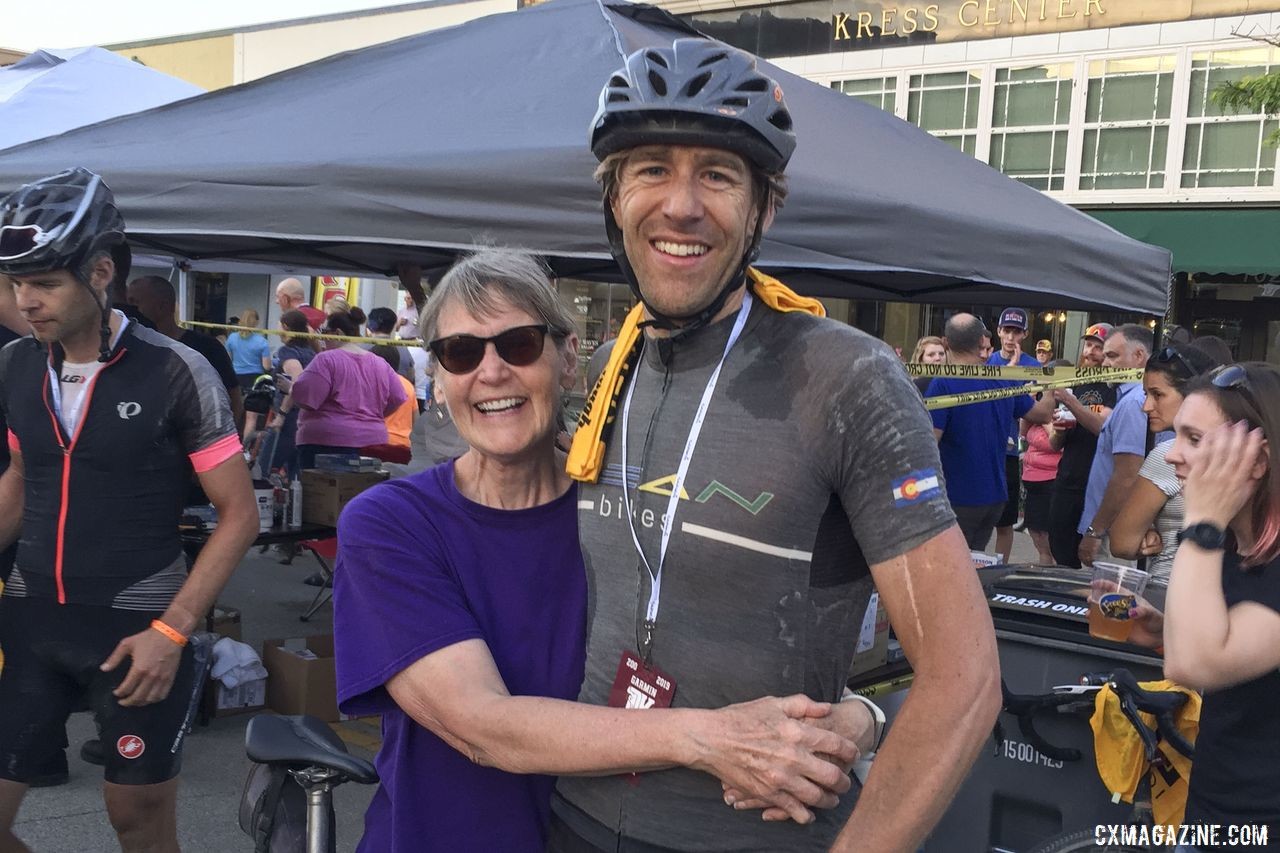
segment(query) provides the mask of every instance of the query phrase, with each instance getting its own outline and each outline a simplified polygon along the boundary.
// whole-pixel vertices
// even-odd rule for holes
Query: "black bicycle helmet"
[[[114,202],[113,194],[100,176],[81,168],[73,168],[25,185],[0,201],[0,273],[19,275],[62,269],[76,270],[90,256],[99,250],[110,250],[125,241],[125,222]]]
[[[92,293],[102,310],[102,343],[100,361],[108,359],[110,298],[100,300],[87,281],[80,277],[83,263],[100,251],[110,252],[116,267],[115,282],[126,280],[131,264],[131,253],[126,241],[124,220],[115,204],[112,192],[99,175],[78,167],[29,183],[0,200],[0,274],[25,275],[65,269],[71,272]]]
[[[753,55],[708,39],[684,38],[675,40],[670,48],[644,48],[631,54],[602,90],[591,133],[591,150],[600,161],[615,152],[640,145],[662,143],[708,146],[733,150],[767,173],[782,173],[795,148],[795,136],[780,84],[758,70]]]

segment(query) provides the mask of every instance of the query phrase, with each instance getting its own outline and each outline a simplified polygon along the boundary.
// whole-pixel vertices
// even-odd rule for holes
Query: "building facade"
[[[713,0],[670,0],[662,5],[711,35],[764,56],[782,67],[886,110],[1009,175],[1138,239],[1171,249],[1176,271],[1170,318],[1175,324],[1224,337],[1242,358],[1280,360],[1280,201],[1275,145],[1267,143],[1278,123],[1264,116],[1223,112],[1211,93],[1223,82],[1280,70],[1280,49],[1270,43],[1280,31],[1280,0],[883,0],[816,0],[749,7]],[[904,347],[922,334],[937,333],[954,306],[890,306],[851,306],[852,320]],[[1033,338],[1048,337],[1074,356],[1074,341],[1087,319],[1131,319],[1046,310],[1037,316]]]

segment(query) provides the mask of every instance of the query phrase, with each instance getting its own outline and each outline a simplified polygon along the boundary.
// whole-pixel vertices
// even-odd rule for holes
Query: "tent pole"
[[[185,265],[174,261],[178,271],[178,283],[177,287],[178,295],[178,304],[179,320],[183,321],[192,319],[189,315],[188,309],[189,305],[188,271]]]

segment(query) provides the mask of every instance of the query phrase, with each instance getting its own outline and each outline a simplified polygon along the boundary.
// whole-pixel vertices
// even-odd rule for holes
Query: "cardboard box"
[[[216,604],[213,609],[211,617],[209,621],[210,631],[222,637],[227,637],[242,643],[241,612],[236,608],[221,604]]]
[[[971,551],[971,556],[972,564],[975,569],[993,566],[997,565],[1001,563],[1001,557],[998,555],[975,551]]]
[[[886,610],[880,602],[878,592],[873,591],[863,618],[849,673],[850,677],[884,666],[888,663],[889,621]]]
[[[288,639],[268,639],[264,645],[262,660],[268,672],[267,687],[267,704],[276,712],[290,715],[307,714],[328,722],[336,722],[344,717],[338,713],[336,701],[336,681],[333,639],[332,635],[313,635],[305,637]]]
[[[308,469],[301,472],[300,479],[302,486],[302,519],[304,523],[310,523],[336,526],[339,514],[348,502],[360,493],[388,477],[387,472],[331,472],[314,469]]]
[[[243,683],[234,688],[228,689],[219,681],[211,679],[206,683],[204,699],[207,714],[211,717],[222,717],[261,710],[266,707],[267,687],[268,679],[265,678]]]

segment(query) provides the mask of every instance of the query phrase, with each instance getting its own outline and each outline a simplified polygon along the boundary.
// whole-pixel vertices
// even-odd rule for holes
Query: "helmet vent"
[[[667,97],[667,87],[666,82],[656,70],[650,69],[648,73],[649,82],[655,94],[661,97]]]
[[[746,109],[749,105],[748,100],[744,97],[729,97],[724,99],[720,102],[725,106],[730,106],[742,108]]]
[[[631,98],[626,93],[618,92],[611,92],[607,99],[607,103],[623,103],[630,102]]]
[[[665,56],[659,51],[655,50],[651,50],[646,53],[646,60],[651,63],[659,66],[669,71],[670,67]]]
[[[702,68],[712,64],[718,63],[727,59],[727,54],[723,52],[719,52],[708,56],[701,61],[699,63],[697,67]]]
[[[710,80],[712,75],[709,70],[692,79],[687,85],[684,93],[686,97],[695,97],[705,86]]]
[[[762,77],[754,77],[740,83],[736,88],[737,91],[744,92],[764,92],[768,90],[770,84],[768,80]]]
[[[783,132],[791,132],[793,124],[789,112],[784,109],[774,112],[768,119],[769,123]]]

